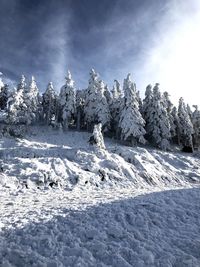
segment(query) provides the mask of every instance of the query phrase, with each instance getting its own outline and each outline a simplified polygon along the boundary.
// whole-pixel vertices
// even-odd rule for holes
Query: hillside
[[[106,139],[106,150],[98,150],[88,144],[89,134],[84,132],[72,132],[64,133],[45,127],[32,127],[24,139],[2,138],[0,151],[1,159],[0,230],[0,266],[196,266],[200,266],[199,245],[199,226],[200,196],[199,192],[200,174],[200,161],[197,155],[182,153],[175,151],[170,153],[146,147],[130,147],[117,144],[114,140]]]

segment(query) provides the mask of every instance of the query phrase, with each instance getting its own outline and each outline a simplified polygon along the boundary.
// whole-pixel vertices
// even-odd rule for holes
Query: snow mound
[[[50,128],[42,127],[32,127],[29,133],[24,139],[2,138],[0,152],[0,162],[2,169],[3,177],[1,184],[6,185],[9,179],[9,187],[13,182],[13,187],[20,189],[24,188],[43,189],[52,187],[59,188],[63,188],[70,191],[76,187],[83,189],[92,187],[99,188],[114,187],[118,186],[123,187],[133,187],[137,189],[147,188],[152,186],[163,187],[167,185],[174,186],[183,186],[186,184],[199,184],[200,180],[200,163],[198,157],[189,156],[183,153],[169,153],[151,149],[126,147],[114,144],[111,140],[106,140],[106,150],[102,149],[94,148],[88,144],[89,137],[88,133],[73,132],[69,131],[68,133],[59,132]]]

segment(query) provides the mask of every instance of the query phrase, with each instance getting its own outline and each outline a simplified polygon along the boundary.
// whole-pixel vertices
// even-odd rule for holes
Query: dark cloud
[[[159,0],[100,0],[30,0],[0,0],[0,70],[13,81],[23,73],[29,77],[33,74],[37,80],[42,92],[45,88],[47,83],[51,80],[57,89],[61,86],[68,68],[70,69],[78,87],[83,88],[87,86],[89,68],[94,67],[111,86],[115,78],[122,80],[128,72],[132,72],[140,89],[144,89],[145,84],[154,80],[160,67],[154,63],[155,57],[159,58],[158,51],[170,41],[165,38],[171,28],[175,27],[176,23],[191,18],[196,9],[195,0],[191,0],[189,4],[181,0],[171,0],[167,1]]]

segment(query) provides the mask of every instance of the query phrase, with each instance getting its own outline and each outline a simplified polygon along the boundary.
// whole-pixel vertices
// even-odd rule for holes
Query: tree
[[[112,102],[112,94],[109,89],[107,85],[105,85],[104,91],[104,95],[106,98],[108,105],[110,106]]]
[[[43,95],[42,103],[43,109],[44,119],[47,125],[51,124],[52,121],[55,120],[56,112],[56,95],[52,82],[49,82],[49,83],[45,92]]]
[[[9,93],[9,88],[8,84],[6,84],[1,88],[0,95],[0,108],[1,110],[5,110],[7,106],[7,104]]]
[[[146,128],[146,133],[147,137],[149,137],[150,127],[150,112],[152,108],[152,98],[153,100],[152,86],[149,84],[146,88],[145,95],[145,99],[144,97],[142,108],[142,112],[141,112],[144,119],[146,123],[145,130]]]
[[[172,109],[171,114],[172,118],[172,122],[170,130],[172,137],[172,141],[177,144],[180,145],[180,135],[179,128],[180,130],[179,120],[177,108],[174,106]]]
[[[163,150],[165,150],[169,149],[170,145],[170,140],[171,136],[170,131],[170,124],[166,108],[162,98],[161,95],[159,88],[159,84],[157,82],[155,86],[154,86],[152,95],[148,108],[146,112],[148,111],[148,116],[146,113],[147,121],[147,126],[148,134],[150,138],[156,146],[157,146]],[[150,87],[148,90],[150,95],[151,95]]]
[[[8,102],[7,107],[8,111],[6,122],[9,124],[21,124],[21,123],[25,124],[25,108],[23,95],[23,91],[22,89],[16,90],[18,89],[14,89],[14,91],[13,91],[8,99]]]
[[[120,131],[119,124],[120,114],[122,109],[123,103],[123,94],[121,89],[120,84],[117,80],[114,80],[114,85],[112,91],[112,102],[110,106],[111,116],[111,133],[118,139],[120,139]]]
[[[197,105],[193,105],[193,106],[195,109],[193,113],[192,114],[192,120],[194,132],[193,133],[194,147],[198,149],[200,148],[200,110],[199,110]]]
[[[69,124],[72,123],[73,118],[75,114],[75,91],[74,82],[72,79],[72,77],[70,71],[68,71],[68,73],[65,79],[66,79],[66,82],[64,86],[62,86],[59,97],[59,99],[61,110],[61,115],[63,128],[64,130],[68,130]]]
[[[105,149],[104,139],[102,133],[102,127],[101,123],[94,125],[93,133],[89,140],[89,143],[92,145],[96,146],[96,147],[101,149]]]
[[[187,109],[188,114],[190,118],[191,120],[192,118],[192,112],[191,108],[189,104],[188,103],[186,107]]]
[[[77,90],[76,93],[76,120],[77,130],[80,131],[80,129],[84,127],[84,112],[85,102],[86,94],[86,90]]]
[[[176,128],[176,121],[174,116],[176,116],[175,111],[175,109],[173,113],[172,114],[173,106],[173,105],[170,99],[170,97],[169,93],[165,91],[163,94],[163,102],[167,112],[169,122],[170,126],[170,130],[171,138],[175,140],[176,138],[177,133]]]
[[[98,74],[92,69],[90,72],[90,77],[86,95],[85,108],[84,112],[85,114],[85,120],[87,125],[87,129],[90,130],[93,126],[93,125],[98,123],[102,123],[102,127],[104,131],[108,129],[110,124],[110,112],[108,103],[104,93],[105,91],[105,86],[103,81],[98,79]]]
[[[113,98],[117,99],[118,98],[123,97],[123,95],[119,81],[115,79],[114,81],[114,85],[112,90]]]
[[[119,126],[121,129],[121,134],[122,140],[130,140],[133,145],[134,145],[138,142],[142,143],[146,143],[145,142],[144,136],[146,132],[144,128],[145,124],[145,122],[140,112],[139,111],[139,104],[137,98],[135,84],[132,83],[130,78],[130,74],[129,73],[126,79],[124,79],[124,105],[122,111],[120,115]]]
[[[17,86],[17,91],[21,91],[19,90],[24,91],[25,91],[27,87],[25,79],[25,76],[23,75],[21,75],[21,78],[19,84]]]
[[[19,89],[20,87],[22,91],[23,89],[23,95],[26,112],[25,116],[26,118],[26,124],[28,125],[33,123],[38,122],[39,118],[39,104],[40,106],[39,99],[39,92],[34,76],[32,76],[29,86],[26,86],[25,82],[25,78],[22,76],[21,82],[18,87]]]
[[[193,151],[193,147],[192,136],[193,132],[194,132],[192,123],[189,116],[187,108],[182,97],[179,100],[178,112],[179,122],[180,140],[180,141],[183,146],[183,150],[187,152],[191,152]]]
[[[31,122],[27,119],[29,119],[29,115],[27,118],[28,111],[27,113],[27,107],[24,101],[24,91],[26,90],[26,86],[25,77],[26,76],[22,75],[19,83],[12,93],[10,95],[8,99],[7,106],[8,111],[7,118],[6,120],[8,124],[28,124]]]
[[[0,93],[1,91],[4,86],[4,84],[2,80],[3,73],[1,71],[0,74]]]

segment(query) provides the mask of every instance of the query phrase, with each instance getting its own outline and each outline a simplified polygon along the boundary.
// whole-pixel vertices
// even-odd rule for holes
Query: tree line
[[[68,71],[65,84],[61,88],[58,95],[54,89],[52,82],[49,83],[45,92],[41,95],[39,91],[34,76],[28,85],[24,76],[22,75],[19,83],[16,88],[11,90],[8,85],[3,83],[1,76],[0,79],[0,108],[6,115],[4,118],[4,123],[9,126],[15,127],[18,125],[27,125],[42,124],[51,125],[56,128],[60,127],[65,131],[72,129],[92,131],[96,124],[101,123],[103,133],[108,136],[112,137],[132,145],[149,143],[163,150],[168,150],[172,144],[176,144],[182,147],[184,151],[192,152],[194,148],[198,149],[200,146],[200,111],[196,105],[192,113],[190,106],[185,104],[183,98],[179,99],[178,109],[172,104],[168,92],[161,93],[158,82],[155,86],[147,85],[145,93],[145,98],[142,100],[134,82],[133,82],[129,73],[124,80],[122,87],[116,79],[111,91],[95,71],[92,68],[89,75],[88,89],[76,90],[75,85],[70,72]]]

